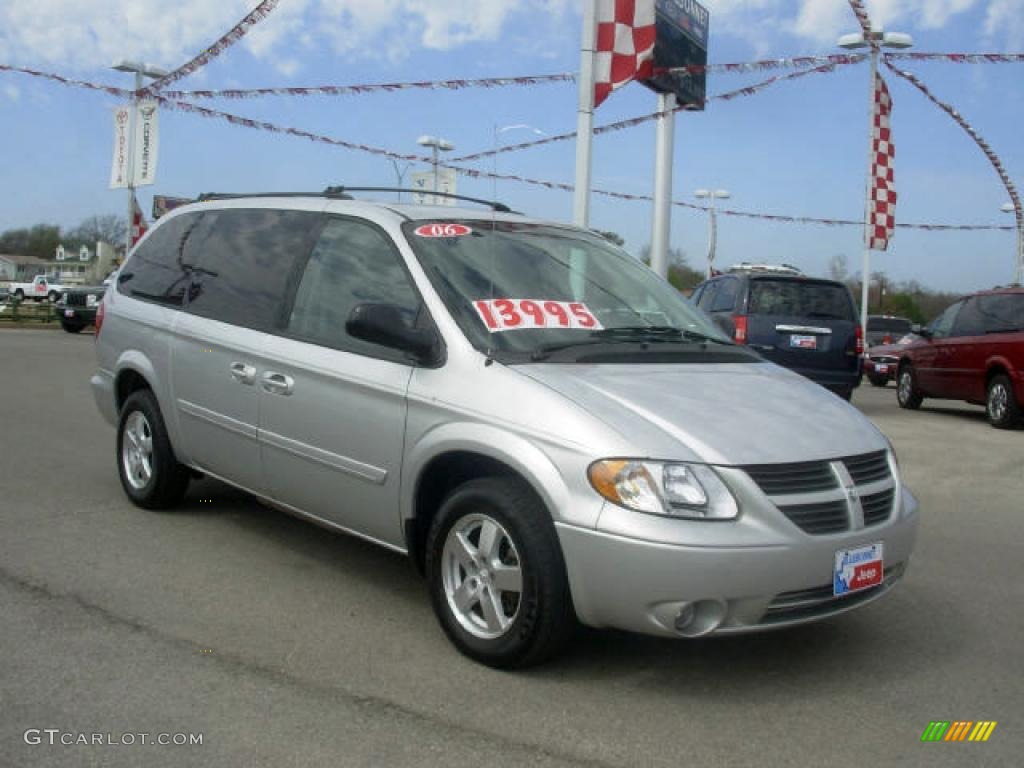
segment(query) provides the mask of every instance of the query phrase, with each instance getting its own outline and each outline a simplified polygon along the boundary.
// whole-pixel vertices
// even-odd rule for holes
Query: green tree
[[[667,280],[678,290],[687,294],[701,282],[705,279],[704,273],[689,266],[685,252],[679,248],[670,248],[668,255],[668,269]],[[650,246],[646,245],[641,248],[640,259],[644,264],[650,265]]]
[[[56,249],[61,241],[61,231],[59,225],[38,224],[30,228],[14,229],[0,233],[0,253],[31,256],[47,259],[55,259]]]

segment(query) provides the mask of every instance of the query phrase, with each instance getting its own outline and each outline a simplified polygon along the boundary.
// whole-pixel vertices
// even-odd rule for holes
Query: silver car
[[[91,382],[100,411],[117,429],[117,466],[126,495],[141,508],[168,508],[181,502],[191,478],[199,472],[243,489],[279,509],[408,555],[424,573],[440,625],[463,654],[495,667],[527,666],[547,658],[568,639],[576,621],[675,639],[791,626],[841,613],[885,595],[906,571],[918,524],[918,503],[904,485],[890,444],[864,416],[831,393],[735,344],[665,282],[627,254],[592,232],[496,210],[406,206],[357,201],[338,193],[214,198],[177,209],[146,234],[106,293],[97,324],[98,369]]]

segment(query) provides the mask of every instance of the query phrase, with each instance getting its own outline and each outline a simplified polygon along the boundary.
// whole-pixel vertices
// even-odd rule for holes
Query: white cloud
[[[1024,0],[993,0],[988,8],[985,23],[985,32],[992,39],[997,40],[1001,38],[1005,41],[1006,49],[1018,51],[1024,46]]]
[[[146,61],[167,68],[178,66],[225,32],[256,5],[257,0],[103,0],[0,0],[0,61],[29,65],[46,65],[62,71],[98,70],[124,58]],[[301,69],[302,53],[325,44],[335,52],[362,57],[381,56],[394,60],[404,59],[416,48],[447,50],[473,42],[499,40],[511,15],[533,16],[538,24],[564,13],[574,0],[525,0],[515,3],[504,0],[283,0],[268,18],[252,28],[239,47],[258,58],[267,60],[279,71],[288,76]]]
[[[13,102],[19,101],[21,93],[18,87],[14,85],[8,84],[0,92],[8,99]]]

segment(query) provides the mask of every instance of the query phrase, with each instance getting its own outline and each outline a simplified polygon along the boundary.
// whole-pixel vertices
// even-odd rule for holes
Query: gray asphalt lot
[[[213,481],[194,483],[182,510],[146,513],[129,504],[119,486],[114,460],[114,432],[97,414],[87,387],[94,359],[91,336],[0,330],[0,667],[0,766],[626,765],[1003,766],[1024,764],[1024,575],[1024,432],[993,431],[980,408],[928,401],[918,414],[898,410],[894,390],[859,389],[854,401],[895,443],[905,478],[922,501],[923,517],[918,547],[903,584],[883,601],[825,624],[755,636],[672,642],[613,632],[581,631],[568,654],[540,669],[510,674],[482,668],[457,655],[436,624],[422,583],[403,558],[347,536],[335,535],[260,506],[245,495]],[[76,733],[203,733],[202,746],[28,746],[22,736],[30,728]],[[998,720],[988,744],[919,743],[929,720]]]

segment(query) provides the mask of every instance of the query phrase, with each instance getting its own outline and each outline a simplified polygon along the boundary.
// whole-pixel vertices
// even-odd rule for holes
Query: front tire
[[[432,523],[427,543],[427,574],[433,607],[445,634],[462,653],[486,665],[501,669],[532,666],[552,657],[565,644],[574,622],[565,566],[551,516],[531,488],[518,478],[494,477],[470,481],[455,489],[445,500]]]
[[[55,291],[50,291],[47,296],[47,298],[51,303],[55,303],[60,299],[60,294]]]
[[[121,483],[127,496],[137,506],[147,509],[167,509],[180,503],[187,489],[189,478],[189,470],[176,461],[163,419],[153,393],[149,390],[138,390],[129,396],[121,409],[117,437],[117,461]]]
[[[883,388],[887,386],[888,382],[888,377],[870,376],[868,378],[871,384],[875,387]]]
[[[86,327],[82,324],[77,323],[61,322],[61,325],[64,331],[68,333],[75,334],[79,333]]]
[[[915,410],[919,408],[923,400],[923,396],[918,388],[912,367],[909,365],[904,365],[899,371],[897,381],[897,400],[901,408]]]
[[[1021,408],[1015,397],[1012,384],[1008,376],[1000,374],[993,377],[988,386],[986,402],[986,409],[989,421],[992,426],[1001,429],[1013,429],[1021,420]]]

